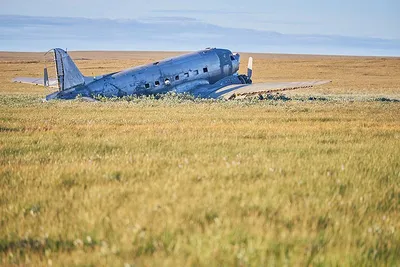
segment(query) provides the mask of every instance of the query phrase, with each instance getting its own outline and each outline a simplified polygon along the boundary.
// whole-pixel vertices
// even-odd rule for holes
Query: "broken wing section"
[[[275,92],[305,88],[308,88],[329,83],[332,81],[328,80],[320,80],[318,81],[290,82],[273,82],[250,84],[233,84],[218,88],[209,93],[206,97],[211,98],[217,98],[232,99],[238,97],[243,97],[252,95],[256,95]]]

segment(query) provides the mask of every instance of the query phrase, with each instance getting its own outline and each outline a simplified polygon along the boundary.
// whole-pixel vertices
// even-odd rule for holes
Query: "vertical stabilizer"
[[[57,75],[59,90],[62,91],[82,85],[85,83],[84,77],[70,57],[67,52],[59,48],[54,48],[54,55],[56,66]]]

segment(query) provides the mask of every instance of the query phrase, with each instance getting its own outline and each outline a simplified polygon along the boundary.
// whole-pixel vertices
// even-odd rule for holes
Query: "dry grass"
[[[138,266],[233,265],[244,266],[277,265],[329,265],[354,266],[367,265],[396,266],[400,264],[400,103],[382,100],[397,99],[400,94],[399,58],[368,58],[258,55],[255,65],[256,81],[278,80],[333,79],[332,85],[287,94],[293,100],[241,101],[193,101],[189,98],[170,97],[160,100],[111,101],[96,103],[73,101],[40,103],[44,88],[10,83],[12,76],[40,75],[41,65],[33,53],[28,64],[17,54],[0,53],[0,175],[0,262],[4,264],[39,265],[122,266],[126,264]],[[163,53],[112,53],[76,52],[73,56],[93,60],[78,60],[77,64],[85,74],[99,74],[159,59]],[[317,96],[317,100],[309,100],[309,95]]]
[[[334,82],[330,85],[296,92],[296,94],[351,95],[385,95],[400,98],[399,86],[400,82],[400,58],[362,57],[325,56],[256,54],[241,53],[242,58],[241,73],[246,73],[247,61],[248,56],[254,56],[254,82],[260,82],[273,81],[330,80]],[[164,58],[178,55],[180,53],[168,52],[70,52],[71,55],[84,75],[98,75],[117,71],[133,66],[153,62]],[[36,92],[44,94],[43,88],[39,87],[35,88],[17,85],[11,85],[7,82],[14,76],[31,76],[42,77],[43,67],[43,58],[42,53],[18,53],[0,52],[0,64],[2,72],[0,74],[0,92],[6,92],[27,93]]]

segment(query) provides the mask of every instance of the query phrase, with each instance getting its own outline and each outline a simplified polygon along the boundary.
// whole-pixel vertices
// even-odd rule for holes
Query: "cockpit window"
[[[230,55],[231,60],[234,61],[235,59],[236,58],[232,55]]]

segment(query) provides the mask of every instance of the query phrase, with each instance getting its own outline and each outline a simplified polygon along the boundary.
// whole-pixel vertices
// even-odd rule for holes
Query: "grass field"
[[[159,100],[151,98],[90,103],[79,101],[57,101],[42,103],[40,99],[49,91],[41,87],[10,83],[11,78],[17,76],[40,76],[42,69],[39,54],[0,53],[0,263],[4,265],[37,266],[357,266],[400,266],[400,101],[400,59],[254,54],[254,81],[285,80],[332,79],[333,83],[326,86],[289,92],[268,100],[217,101],[195,100],[189,97],[169,96]],[[85,75],[96,75],[159,59],[170,53],[106,52],[73,52],[72,56]]]

